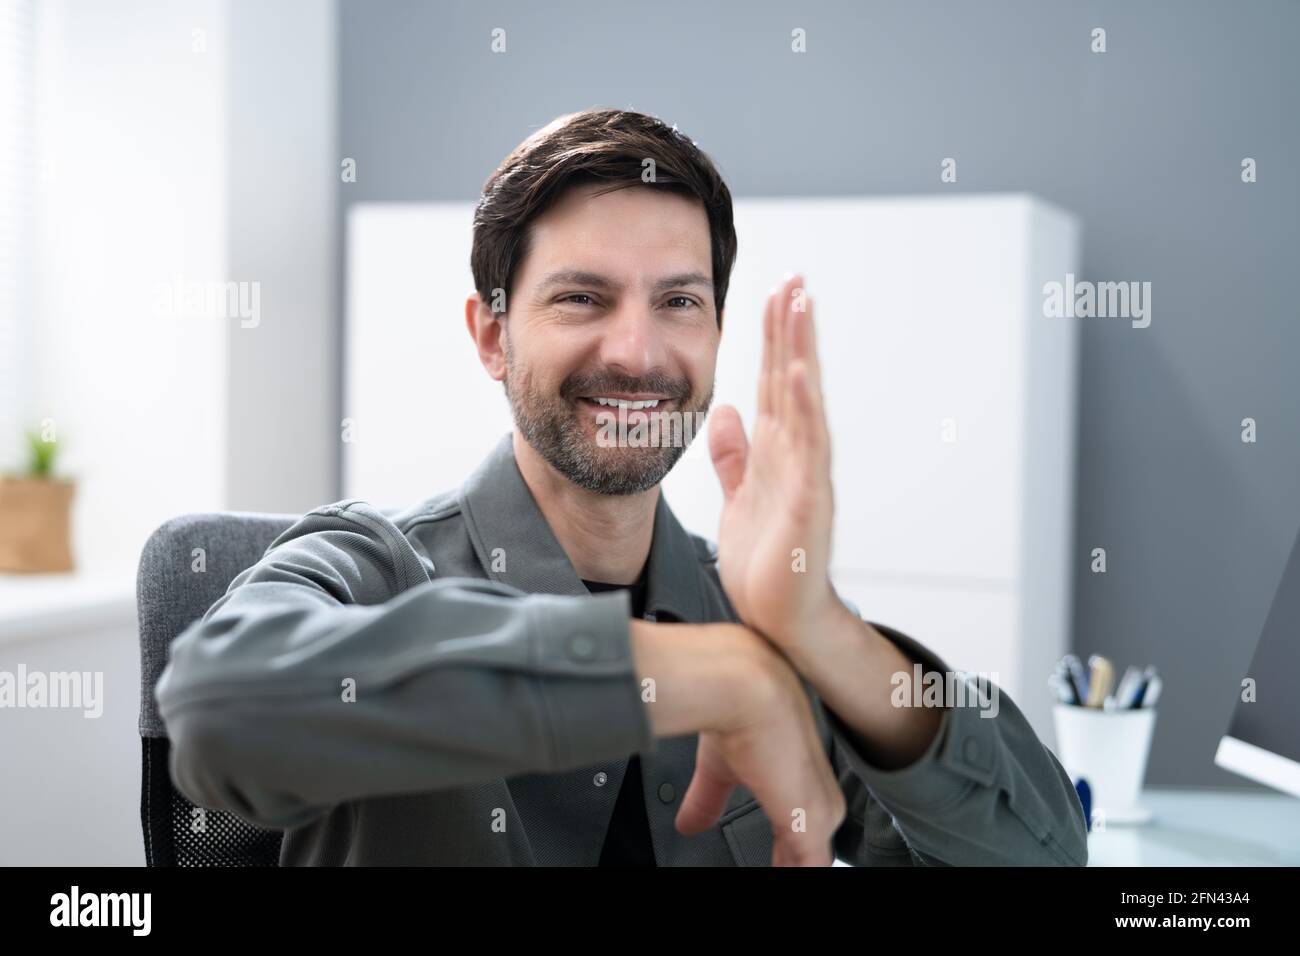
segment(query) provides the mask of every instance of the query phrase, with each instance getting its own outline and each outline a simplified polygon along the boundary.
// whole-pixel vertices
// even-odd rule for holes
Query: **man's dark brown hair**
[[[508,303],[517,269],[528,249],[530,223],[572,186],[604,181],[610,185],[597,194],[633,186],[667,190],[700,199],[708,218],[711,237],[714,301],[720,318],[737,249],[731,194],[712,161],[687,137],[654,117],[639,112],[603,108],[591,109],[559,117],[521,142],[486,181],[474,215],[471,266],[477,292],[490,307],[495,289],[504,289]],[[654,160],[654,182],[643,182],[646,159]]]

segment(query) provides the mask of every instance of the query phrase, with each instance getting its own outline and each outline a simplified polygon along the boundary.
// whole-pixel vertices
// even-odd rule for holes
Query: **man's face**
[[[711,402],[719,333],[712,287],[711,246],[707,217],[700,203],[673,193],[636,185],[594,197],[595,185],[572,190],[532,224],[530,248],[518,270],[504,325],[505,385],[517,428],[533,448],[562,475],[582,487],[604,494],[633,494],[651,488],[665,476],[684,451],[684,443],[668,441],[674,430],[665,427],[658,447],[628,447],[626,441],[612,446],[600,422],[619,413],[618,403],[657,403],[626,408],[628,429],[635,428],[639,414],[658,414],[661,423],[706,412]]]

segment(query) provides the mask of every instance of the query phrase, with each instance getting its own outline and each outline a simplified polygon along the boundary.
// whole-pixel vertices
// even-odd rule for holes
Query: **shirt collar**
[[[530,593],[581,595],[588,593],[536,503],[515,462],[511,433],[507,433],[461,487],[460,500],[470,538],[479,560],[489,577]],[[695,540],[681,525],[666,502],[661,489],[656,508],[646,584],[646,613],[658,615],[665,612],[684,622],[705,621],[701,558]]]

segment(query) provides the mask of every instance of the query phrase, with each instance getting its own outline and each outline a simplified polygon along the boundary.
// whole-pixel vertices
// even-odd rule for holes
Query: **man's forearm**
[[[909,765],[926,751],[939,727],[944,709],[937,707],[894,707],[891,702],[894,673],[911,673],[913,662],[891,641],[834,598],[819,623],[797,641],[787,642],[791,664],[813,687],[824,702],[858,737],[865,756],[882,769],[895,769]]]

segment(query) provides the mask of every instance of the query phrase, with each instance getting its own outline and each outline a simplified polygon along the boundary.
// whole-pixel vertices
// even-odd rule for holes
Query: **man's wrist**
[[[795,670],[812,684],[826,707],[835,714],[852,733],[856,749],[880,769],[894,769],[908,765],[927,750],[942,720],[942,708],[899,708],[893,704],[894,674],[909,674],[913,661],[897,645],[837,598],[833,607],[826,608],[801,644],[788,655]]]
[[[630,638],[638,683],[649,715],[654,737],[669,737],[698,732],[729,729],[745,719],[766,690],[780,661],[779,654],[762,638],[742,625],[726,623],[692,624],[658,623],[634,620],[630,624]]]
[[[818,672],[829,666],[838,657],[837,650],[848,635],[853,635],[860,629],[862,621],[838,598],[828,580],[825,594],[809,614],[797,633],[786,636],[779,644],[796,671],[810,679]]]

